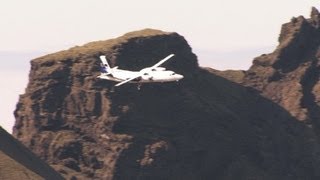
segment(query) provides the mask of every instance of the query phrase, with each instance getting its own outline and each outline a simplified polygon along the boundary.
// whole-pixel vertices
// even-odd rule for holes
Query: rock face
[[[277,49],[273,53],[260,56],[255,59],[251,68],[246,73],[244,84],[260,91],[262,95],[270,99],[285,108],[293,116],[299,120],[313,127],[317,134],[320,135],[320,106],[320,83],[319,79],[320,71],[320,15],[317,9],[312,8],[311,17],[309,20],[301,16],[297,18],[292,18],[291,22],[283,25],[282,28]]]
[[[281,106],[262,96],[254,89],[245,87],[213,74],[208,70],[198,67],[197,58],[183,37],[177,34],[147,29],[130,33],[115,39],[90,43],[83,46],[52,54],[32,60],[28,86],[25,93],[21,96],[15,112],[16,120],[14,135],[34,152],[45,160],[67,178],[114,179],[261,179],[319,179],[319,148],[312,130]],[[152,65],[170,53],[177,55],[163,66],[186,76],[179,83],[145,84],[139,92],[135,85],[127,84],[111,92],[113,82],[99,80],[95,77],[99,74],[99,55],[106,55],[112,65],[125,69],[137,70]],[[254,78],[258,79],[263,77],[252,75],[252,83],[248,75],[246,83],[255,87],[263,87]],[[296,21],[297,26],[304,26],[310,22],[300,18]],[[256,59],[254,67],[268,67],[260,65]],[[283,31],[281,39],[289,41]],[[283,67],[286,61],[282,60],[278,66]],[[286,72],[294,68],[285,68]],[[251,75],[256,71],[250,70]],[[268,73],[274,68],[270,67]],[[307,26],[311,30],[313,26]]]

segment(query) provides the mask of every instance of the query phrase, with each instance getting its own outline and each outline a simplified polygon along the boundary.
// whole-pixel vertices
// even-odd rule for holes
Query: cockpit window
[[[170,75],[175,75],[177,73],[173,73]]]
[[[150,75],[148,73],[144,73],[143,75]]]

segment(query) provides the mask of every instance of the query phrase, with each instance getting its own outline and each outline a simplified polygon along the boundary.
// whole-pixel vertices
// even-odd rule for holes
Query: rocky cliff
[[[246,73],[244,83],[246,85],[254,88],[261,92],[261,94],[284,108],[293,116],[299,120],[307,124],[315,130],[316,134],[320,135],[320,83],[319,79],[320,67],[320,14],[316,8],[312,8],[311,17],[310,19],[305,19],[304,17],[300,16],[296,18],[292,18],[290,22],[283,25],[279,39],[279,44],[277,48],[273,53],[260,56],[255,59],[251,68]]]
[[[218,76],[211,72],[214,70],[199,68],[196,57],[184,38],[178,34],[147,29],[140,31],[129,33],[119,38],[91,43],[52,54],[32,60],[28,86],[25,93],[21,95],[15,112],[16,120],[13,134],[34,152],[45,160],[67,178],[78,179],[86,178],[95,179],[242,179],[319,179],[319,148],[313,131],[306,124],[299,121],[299,117],[289,111],[284,107],[259,94],[265,80],[251,69],[234,82],[243,82],[259,90],[248,88]],[[167,62],[164,66],[184,75],[184,79],[177,83],[151,84],[144,85],[139,92],[134,84],[128,84],[112,91],[113,82],[103,81],[96,78],[99,73],[99,55],[106,55],[112,65],[121,68],[135,70],[151,65],[172,52],[176,55],[172,60]],[[299,18],[294,20],[296,24],[308,24],[312,21]],[[267,69],[266,74],[273,68],[285,67],[284,58],[277,66]],[[255,60],[255,67],[268,67],[263,63]],[[283,32],[280,41],[290,41]],[[232,79],[240,74],[234,72],[228,79]],[[288,73],[294,67],[282,69]],[[276,51],[282,51],[284,45]]]

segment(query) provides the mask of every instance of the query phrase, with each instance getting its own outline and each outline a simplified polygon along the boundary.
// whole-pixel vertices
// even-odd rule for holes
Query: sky
[[[229,69],[248,69],[253,58],[265,53],[271,52],[277,45],[277,41],[282,24],[290,21],[291,17],[302,15],[308,18],[312,6],[320,8],[319,0],[271,0],[267,1],[247,0],[238,1],[232,0],[163,0],[159,1],[143,0],[128,1],[122,0],[57,0],[53,1],[43,0],[31,0],[25,1],[11,0],[0,3],[0,58],[1,62],[0,71],[0,80],[1,84],[0,91],[1,96],[0,107],[0,125],[10,132],[14,122],[13,111],[18,100],[19,94],[23,94],[27,84],[30,66],[29,61],[36,57],[93,41],[102,40],[118,37],[125,33],[146,28],[152,28],[172,32],[176,32],[185,37],[194,52],[198,57],[200,65],[222,70]]]

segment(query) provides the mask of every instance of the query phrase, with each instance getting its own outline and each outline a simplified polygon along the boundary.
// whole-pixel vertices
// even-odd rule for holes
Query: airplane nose
[[[178,75],[178,79],[180,79],[184,78],[184,76],[179,74]]]

